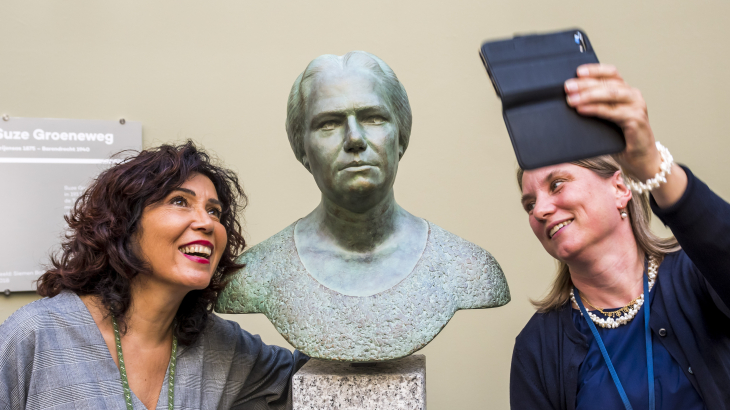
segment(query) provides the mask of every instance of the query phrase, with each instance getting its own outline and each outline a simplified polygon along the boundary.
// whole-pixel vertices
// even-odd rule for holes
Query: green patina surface
[[[411,110],[405,90],[387,64],[367,52],[351,52],[344,56],[325,55],[313,60],[295,82],[288,100],[287,133],[296,157],[312,175],[322,195],[320,205],[308,215],[272,237],[248,250],[238,260],[247,266],[239,271],[221,295],[215,310],[224,313],[264,313],[284,337],[296,348],[313,357],[331,360],[367,362],[400,358],[421,349],[437,335],[458,309],[489,308],[506,304],[510,299],[507,283],[499,265],[487,251],[407,212],[396,203],[393,188],[400,160],[408,145],[411,126]]]
[[[490,308],[506,304],[510,299],[508,285],[499,264],[487,251],[434,225],[429,223],[430,231],[426,248],[414,271],[400,283],[387,291],[366,297],[348,296],[324,287],[310,275],[300,261],[294,242],[292,225],[265,241],[251,248],[239,259],[248,265],[238,272],[220,297],[216,310],[222,313],[263,313],[269,318],[279,332],[296,348],[313,357],[332,360],[353,361],[380,361],[406,356],[422,348],[438,334],[458,309]]]

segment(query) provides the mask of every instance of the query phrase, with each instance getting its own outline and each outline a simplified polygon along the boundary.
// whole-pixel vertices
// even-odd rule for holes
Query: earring
[[[628,215],[626,211],[624,210],[623,209],[620,213],[622,219],[626,219]]]

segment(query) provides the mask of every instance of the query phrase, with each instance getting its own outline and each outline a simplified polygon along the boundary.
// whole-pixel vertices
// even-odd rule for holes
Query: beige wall
[[[431,409],[508,408],[508,382],[513,339],[534,312],[527,301],[545,292],[555,266],[532,235],[520,205],[513,177],[516,163],[502,119],[500,107],[476,52],[484,39],[579,26],[588,33],[601,61],[615,63],[629,83],[644,91],[657,139],[669,147],[677,160],[688,165],[723,197],[730,200],[730,143],[726,123],[730,102],[728,17],[730,3],[703,1],[472,1],[321,1],[257,2],[127,1],[123,2],[3,0],[0,23],[0,112],[11,116],[139,120],[143,125],[145,147],[192,137],[217,155],[240,174],[250,198],[245,227],[250,244],[258,243],[309,212],[318,202],[318,191],[312,179],[291,153],[284,129],[286,99],[292,82],[312,58],[325,53],[342,54],[356,48],[374,53],[390,64],[409,92],[415,120],[410,146],[401,164],[395,197],[405,208],[489,250],[504,267],[514,300],[500,309],[460,311],[437,338],[422,351],[428,358],[428,404]],[[229,317],[270,343],[285,344],[266,318],[260,315]],[[0,296],[0,321],[33,298],[26,295]]]

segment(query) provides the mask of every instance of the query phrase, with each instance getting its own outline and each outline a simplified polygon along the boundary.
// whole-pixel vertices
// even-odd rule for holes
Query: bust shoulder
[[[220,313],[262,313],[266,311],[265,305],[269,300],[271,288],[270,284],[277,272],[281,272],[282,264],[291,263],[290,259],[297,256],[293,237],[295,222],[271,237],[250,248],[237,258],[237,263],[246,265],[233,275],[232,278],[219,297],[215,310]]]
[[[430,231],[429,236],[429,246],[431,250],[428,255],[424,255],[422,262],[431,264],[429,268],[439,272],[449,278],[454,294],[459,296],[459,308],[464,309],[494,307],[501,306],[509,302],[511,298],[506,279],[500,266],[494,257],[485,249],[438,226],[429,222]]]
[[[494,257],[486,250],[428,221],[429,229],[427,245],[417,267],[432,272],[445,282],[443,287],[448,288],[458,297],[458,309],[497,307],[508,303],[511,299],[506,279],[500,266]],[[238,258],[238,262],[246,266],[236,273],[220,297],[216,309],[219,313],[266,313],[269,302],[273,283],[279,281],[283,275],[296,271],[309,276],[300,262],[294,241],[294,230],[295,222],[273,236],[247,250]]]
[[[309,273],[299,258],[294,240],[294,224],[244,253],[238,261],[247,265],[236,273],[220,297],[216,310],[222,313],[264,313],[289,343],[310,356],[338,360],[362,361],[385,360],[405,356],[421,348],[431,341],[459,309],[497,307],[509,302],[509,292],[503,272],[492,256],[482,248],[429,222],[429,233],[425,249],[412,272],[395,286],[371,296],[350,296],[335,291],[319,283]]]

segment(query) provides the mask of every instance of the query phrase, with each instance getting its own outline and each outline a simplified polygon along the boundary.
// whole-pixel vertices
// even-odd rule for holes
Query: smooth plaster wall
[[[531,234],[514,179],[516,163],[502,118],[500,106],[477,53],[482,40],[578,26],[587,32],[601,61],[617,64],[626,80],[645,94],[657,138],[722,196],[730,200],[730,170],[726,112],[730,109],[728,1],[579,2],[575,1],[319,1],[257,2],[127,1],[123,2],[3,0],[0,4],[0,115],[115,120],[121,118],[142,121],[145,147],[193,138],[239,173],[251,201],[245,213],[245,228],[250,245],[264,240],[316,207],[319,193],[309,173],[293,158],[284,129],[286,99],[293,81],[311,59],[325,53],[341,54],[358,49],[373,52],[391,65],[407,89],[414,114],[412,138],[399,170],[395,196],[403,207],[489,250],[500,262],[509,280],[513,301],[499,309],[460,311],[432,343],[420,352],[426,354],[429,409],[507,409],[510,362],[514,338],[534,312],[528,301],[544,293],[554,273],[554,263]],[[228,316],[269,343],[286,344],[263,315]],[[0,321],[35,296],[18,294],[0,298]]]

